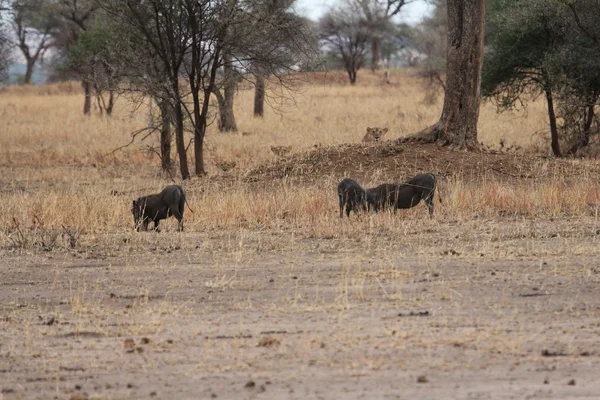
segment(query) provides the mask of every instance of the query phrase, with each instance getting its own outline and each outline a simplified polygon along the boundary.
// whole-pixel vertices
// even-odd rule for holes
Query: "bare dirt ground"
[[[365,236],[353,239],[297,237],[294,232],[176,233],[170,223],[162,233],[120,233],[103,239],[108,246],[94,246],[97,238],[84,236],[80,250],[33,251],[2,251],[0,261],[0,397],[4,399],[174,399],[197,398],[240,399],[306,398],[381,399],[543,399],[600,398],[600,256],[598,223],[594,217],[549,221],[520,219],[456,221],[441,217],[431,221],[398,215],[401,235],[369,231],[369,217],[339,224],[365,224]]]

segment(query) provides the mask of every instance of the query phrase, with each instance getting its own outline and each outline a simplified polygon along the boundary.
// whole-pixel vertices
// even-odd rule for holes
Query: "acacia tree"
[[[69,77],[76,77],[81,80],[83,91],[84,89],[84,102],[83,111],[84,115],[90,115],[92,102],[93,83],[90,75],[90,69],[84,64],[77,64],[77,68],[70,68],[68,66],[74,67],[74,65],[69,63],[68,56],[69,51],[72,51],[77,45],[80,35],[93,27],[97,11],[99,7],[95,0],[64,0],[55,3],[60,19],[60,25],[55,31],[53,35],[53,43],[57,53],[56,57],[61,65],[60,72]]]
[[[140,85],[130,78],[123,81],[123,90],[138,90],[145,95],[156,96],[162,100],[159,104],[168,104],[167,116],[175,125],[175,138],[182,179],[191,178],[187,162],[186,146],[184,133],[191,132],[194,147],[195,175],[205,175],[204,162],[204,139],[210,119],[210,98],[217,88],[218,71],[224,67],[241,69],[243,73],[252,73],[251,64],[269,65],[274,70],[283,71],[277,61],[282,59],[278,54],[278,43],[272,43],[273,50],[266,55],[257,51],[259,45],[271,39],[264,33],[269,29],[260,29],[255,23],[257,17],[245,11],[247,4],[232,0],[150,0],[143,2],[108,0],[96,0],[116,24],[126,28],[129,45],[123,45],[119,40],[115,45],[117,59],[124,60],[128,65],[123,71],[134,71],[139,64],[139,54],[144,54],[143,62],[153,65],[152,72],[145,70],[152,78]],[[164,79],[157,78],[162,72]],[[146,49],[140,53],[139,47]],[[143,82],[143,77],[136,79]]]
[[[361,10],[356,3],[350,2],[346,2],[342,5],[330,10],[319,20],[319,26],[320,38],[324,45],[329,48],[330,52],[344,67],[348,73],[350,84],[355,85],[358,71],[364,64],[367,52],[367,48],[371,35],[370,27]]]
[[[318,52],[318,44],[312,32],[311,26],[312,22],[297,15],[293,10],[296,0],[252,0],[248,5],[248,24],[259,29],[264,38],[253,44],[254,59],[249,66],[249,74],[254,77],[255,92],[254,99],[254,116],[263,118],[265,98],[268,90],[273,93],[276,87],[284,86],[291,89],[293,82],[298,74],[287,74],[291,72],[300,72],[312,68],[315,56]],[[274,84],[266,78],[274,76]]]
[[[559,51],[555,52],[550,59],[553,65],[558,65],[564,80],[559,87],[558,96],[563,117],[562,134],[572,141],[568,154],[574,154],[580,149],[589,145],[594,123],[596,123],[595,133],[599,133],[596,111],[600,98],[600,5],[597,1],[589,0],[580,0],[576,1],[558,0],[561,7],[565,13],[569,28],[568,37],[564,42]]]
[[[43,57],[44,53],[53,45],[52,38],[54,31],[59,27],[59,22],[54,3],[48,0],[21,0],[13,2],[12,9],[12,20],[13,32],[16,39],[16,45],[20,50],[26,62],[26,70],[23,83],[30,84],[34,68],[39,59]]]
[[[477,139],[477,123],[479,114],[481,70],[483,61],[483,51],[485,0],[448,0],[447,73],[446,88],[442,113],[439,122],[412,136],[423,141],[437,142],[443,145],[449,145],[462,149],[476,150],[479,146]]]
[[[568,2],[564,0],[547,1],[537,0],[524,3],[514,0],[495,1],[496,9],[489,17],[490,25],[493,29],[484,66],[482,87],[484,96],[492,98],[500,111],[524,104],[541,93],[546,99],[552,151],[555,156],[576,152],[589,144],[595,117],[595,108],[600,95],[600,45],[597,39],[600,35],[600,17],[598,3],[592,0],[580,0],[576,2]],[[566,152],[561,149],[561,143],[567,145]]]
[[[489,15],[489,22],[495,33],[491,36],[488,51],[484,65],[482,87],[483,95],[494,99],[500,109],[510,109],[531,97],[535,97],[541,91],[546,99],[551,136],[551,145],[554,155],[561,156],[556,114],[555,95],[559,76],[554,73],[548,62],[550,53],[562,45],[565,39],[564,29],[556,29],[560,19],[556,7],[540,1],[532,1],[525,5],[512,0],[503,2],[504,7]],[[532,88],[539,90],[532,92]]]

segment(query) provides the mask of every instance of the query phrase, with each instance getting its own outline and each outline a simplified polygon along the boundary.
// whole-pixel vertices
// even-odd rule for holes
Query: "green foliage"
[[[569,141],[589,130],[594,105],[600,94],[600,6],[596,0],[490,0],[487,15],[488,37],[482,75],[481,95],[495,100],[499,110],[510,109],[520,105],[544,91],[552,94],[562,120],[559,130],[563,139]]]
[[[495,33],[488,38],[483,65],[481,91],[483,96],[494,98],[497,102],[499,109],[510,109],[519,104],[528,97],[537,95],[547,85],[551,85],[550,76],[546,73],[551,67],[549,61],[552,55],[567,39],[561,24],[561,10],[548,2],[540,0],[529,1],[513,0],[493,0],[492,4],[497,3],[487,15],[487,27]]]

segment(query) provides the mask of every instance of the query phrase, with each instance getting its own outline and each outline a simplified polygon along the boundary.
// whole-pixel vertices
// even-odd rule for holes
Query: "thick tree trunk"
[[[265,78],[260,74],[256,76],[256,80],[254,100],[254,116],[263,118],[264,114],[265,88]]]
[[[171,155],[171,143],[172,139],[171,128],[171,116],[168,104],[166,100],[158,99],[158,104],[161,115],[160,147],[161,159],[161,169],[164,171],[170,171],[172,166]]]
[[[84,106],[83,111],[84,115],[90,115],[91,109],[91,100],[92,102],[91,96],[92,98],[91,91],[91,87],[90,83],[86,80],[82,80],[82,86],[84,90]]]
[[[446,88],[442,113],[440,120],[435,124],[416,134],[412,137],[426,141],[437,142],[443,145],[449,145],[462,149],[474,150],[480,148],[477,139],[477,124],[479,115],[481,70],[483,59],[483,49],[485,0],[448,0],[447,73]],[[406,137],[398,141],[407,141]]]
[[[374,36],[371,40],[371,51],[372,55],[371,66],[372,71],[375,71],[380,68],[380,59],[381,49],[380,51],[381,45],[381,38],[377,36]]]

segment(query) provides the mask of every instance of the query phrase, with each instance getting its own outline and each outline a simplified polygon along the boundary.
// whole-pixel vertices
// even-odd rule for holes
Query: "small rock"
[[[568,383],[569,386],[575,386],[576,384],[576,383],[575,379],[571,379]]]
[[[266,336],[261,339],[257,345],[257,347],[271,347],[280,345],[280,340],[275,337],[271,336]]]
[[[244,387],[250,389],[254,388],[256,385],[257,384],[253,381],[251,380],[247,382]]]
[[[417,382],[420,383],[427,383],[429,382],[427,377],[425,375],[421,375],[417,377]]]
[[[136,346],[136,345],[134,340],[130,338],[126,339],[125,338],[123,345],[126,352],[131,353],[135,350]]]
[[[151,343],[151,340],[149,338],[145,337],[144,336],[141,340],[141,343],[146,345]]]

